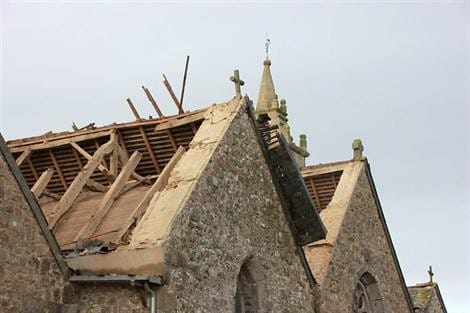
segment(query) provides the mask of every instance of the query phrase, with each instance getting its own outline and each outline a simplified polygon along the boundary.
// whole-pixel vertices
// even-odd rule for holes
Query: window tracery
[[[382,297],[376,280],[370,273],[366,272],[360,278],[356,285],[353,295],[353,313],[384,313],[384,306]]]

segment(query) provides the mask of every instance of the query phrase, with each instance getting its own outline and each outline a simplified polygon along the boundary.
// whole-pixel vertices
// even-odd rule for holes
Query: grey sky
[[[409,285],[427,280],[427,267],[431,263],[450,313],[470,312],[468,215],[469,193],[468,87],[469,83],[469,6],[464,1],[380,3],[364,2],[324,2],[287,4],[229,4],[85,3],[3,3],[3,54],[3,76],[0,130],[7,139],[36,135],[49,131],[69,130],[73,120],[80,127],[92,121],[98,124],[133,120],[124,99],[131,97],[142,115],[154,114],[141,89],[141,84],[150,88],[167,115],[177,112],[161,82],[161,73],[166,73],[174,88],[179,91],[186,54],[192,56],[184,106],[191,110],[230,99],[235,92],[228,78],[234,69],[239,69],[246,85],[243,91],[256,100],[262,70],[265,34],[269,33],[272,42],[270,54],[275,85],[280,98],[286,98],[291,126],[296,142],[300,133],[307,133],[311,155],[309,164],[329,162],[351,158],[351,140],[362,137],[403,271]]]

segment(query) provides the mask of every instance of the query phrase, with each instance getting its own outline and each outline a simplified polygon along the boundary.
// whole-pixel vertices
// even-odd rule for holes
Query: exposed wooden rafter
[[[29,157],[31,153],[31,149],[26,149],[26,150],[22,152],[20,156],[16,159],[16,164],[19,166]]]
[[[93,216],[89,221],[80,231],[75,238],[76,241],[90,237],[95,231],[109,210],[122,189],[125,185],[134,170],[139,162],[141,158],[141,152],[135,151],[129,159],[119,174],[114,182],[101,200],[97,210]]]
[[[157,174],[160,174],[161,171],[160,166],[154,152],[150,143],[148,139],[147,135],[142,125],[141,127],[140,125],[139,130],[143,139],[148,152],[151,158],[153,164],[156,170]]]
[[[112,134],[110,139],[107,143],[103,145],[95,152],[93,156],[75,178],[69,188],[67,189],[59,202],[57,209],[51,222],[49,228],[53,229],[56,224],[65,213],[69,210],[76,198],[95,170],[98,167],[105,155],[109,154],[115,146],[116,138],[115,134]]]
[[[41,174],[41,175],[37,181],[31,189],[32,193],[37,197],[35,198],[39,198],[46,188],[54,172],[53,168],[49,168]]]
[[[50,157],[59,176],[61,182],[65,190],[66,189],[68,188],[68,185],[63,174],[56,158],[55,155],[52,150],[48,150],[49,154]]]
[[[175,166],[185,153],[184,147],[180,146],[169,162],[164,168],[153,185],[146,193],[142,199],[136,207],[124,225],[118,233],[113,241],[115,243],[120,243],[123,238],[131,227],[140,219],[155,193],[161,191],[166,185],[170,176],[171,172]]]
[[[39,174],[38,176],[37,170],[36,170],[34,165],[30,158],[27,159],[28,166],[29,166],[32,173],[36,181],[39,179]]]
[[[184,112],[184,111],[181,104],[175,94],[165,74],[163,74],[163,82],[165,86],[171,97],[176,105],[178,109],[178,113],[181,114],[185,113]]]
[[[142,86],[142,88],[144,91],[147,97],[151,103],[155,110],[158,115],[159,118],[165,117],[164,116],[158,105],[156,101],[150,92],[146,87]]]
[[[93,157],[76,143],[72,141],[73,142],[69,142],[70,145],[83,156],[89,161],[92,160]],[[103,162],[102,161],[98,164],[98,168],[106,177],[111,178],[115,177],[112,174],[105,166],[101,164]],[[98,147],[97,152],[99,149]]]

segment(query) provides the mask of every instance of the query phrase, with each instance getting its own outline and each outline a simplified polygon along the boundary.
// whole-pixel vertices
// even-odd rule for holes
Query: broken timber
[[[146,193],[142,200],[139,203],[121,229],[118,233],[112,243],[120,243],[130,228],[140,219],[156,192],[163,190],[167,183],[173,169],[184,154],[186,150],[181,145],[176,152],[162,171],[155,182],[152,186]]]
[[[67,189],[59,202],[57,210],[54,215],[53,219],[48,227],[52,230],[56,224],[63,215],[69,210],[76,198],[95,170],[103,160],[104,156],[112,152],[113,148],[114,148],[117,137],[115,134],[111,134],[110,139],[107,143],[103,145],[95,152],[93,156],[75,178],[69,188]]]
[[[72,141],[71,143],[70,141],[70,145],[76,150],[89,161],[92,160],[93,157],[76,143]],[[104,166],[100,163],[98,166],[98,168],[106,177],[110,178],[114,178],[113,174]],[[113,146],[113,151],[115,150]]]
[[[19,166],[29,157],[31,153],[31,148],[30,150],[29,148],[22,152],[22,154],[16,159],[16,163],[18,167]]]
[[[37,197],[35,198],[39,198],[44,191],[50,180],[54,172],[53,168],[48,168],[47,170],[43,172],[37,181],[31,189],[32,193]]]
[[[141,152],[135,151],[129,159],[110,188],[101,200],[98,208],[95,214],[89,221],[80,231],[75,238],[75,241],[82,239],[88,238],[94,233],[101,222],[109,210],[123,188],[142,157]]]
[[[163,78],[164,78],[163,82],[171,97],[175,103],[177,107],[179,112],[177,113],[181,114],[185,112],[184,111],[181,104],[177,98],[170,84],[165,75],[166,74],[163,74]]]
[[[145,88],[147,87],[142,86],[142,88],[144,91],[147,97],[153,106],[156,112],[160,118],[164,116],[158,105],[156,101],[153,97],[149,90],[149,89]]]

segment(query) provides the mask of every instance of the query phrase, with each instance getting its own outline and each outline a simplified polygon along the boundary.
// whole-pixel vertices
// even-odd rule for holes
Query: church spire
[[[307,149],[307,141],[305,135],[301,135],[300,146],[296,145],[291,135],[290,128],[288,121],[287,104],[285,99],[281,99],[280,102],[275,91],[274,85],[270,70],[271,62],[266,54],[266,58],[263,62],[264,66],[258,98],[257,104],[255,112],[257,117],[264,116],[262,119],[266,117],[269,118],[271,125],[278,125],[278,132],[282,134],[288,143],[290,148],[299,167],[305,166],[305,158],[309,156]],[[267,40],[266,53],[268,52],[269,42]]]
[[[256,108],[256,112],[259,113],[268,111],[271,107],[272,103],[276,96],[274,85],[270,70],[271,62],[267,57],[263,64],[264,64],[264,68],[262,76],[261,83],[259,91],[258,100]]]

